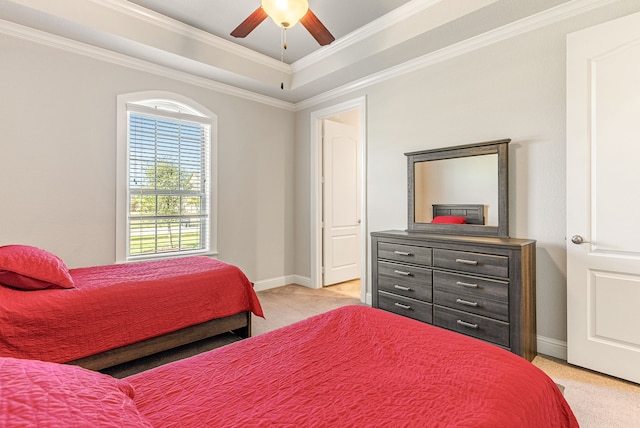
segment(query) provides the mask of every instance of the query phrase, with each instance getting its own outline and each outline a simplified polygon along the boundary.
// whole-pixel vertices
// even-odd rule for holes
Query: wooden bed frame
[[[251,337],[251,312],[247,311],[234,315],[209,321],[135,343],[72,361],[67,364],[77,365],[92,370],[100,370],[181,346],[192,343],[228,332],[232,332],[243,338]]]
[[[433,219],[437,216],[456,216],[465,217],[467,224],[485,225],[484,216],[484,205],[480,204],[432,204],[433,214]]]

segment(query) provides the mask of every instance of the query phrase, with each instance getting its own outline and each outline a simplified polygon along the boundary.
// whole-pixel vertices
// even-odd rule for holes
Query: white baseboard
[[[560,359],[566,361],[567,357],[567,344],[565,341],[561,341],[554,339],[538,335],[537,338],[537,353],[546,355]]]
[[[263,291],[291,284],[296,284],[308,287],[310,287],[310,278],[308,278],[296,275],[289,275],[281,277],[265,280],[254,282],[254,291]]]
[[[365,301],[364,303],[369,306],[372,306],[372,296],[371,292],[367,292],[365,295]]]
[[[294,275],[293,278],[293,283],[310,288],[311,288],[311,278],[309,277],[305,277],[298,275]]]

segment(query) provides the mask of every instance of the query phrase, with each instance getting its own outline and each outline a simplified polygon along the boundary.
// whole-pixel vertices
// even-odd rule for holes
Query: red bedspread
[[[134,385],[137,408],[156,427],[398,427],[578,427],[576,419],[554,382],[539,369],[524,359],[487,343],[379,310],[361,306],[354,306],[335,310],[281,329],[126,378]]]
[[[250,311],[262,317],[262,310],[251,283],[239,268],[205,256],[195,256],[184,258],[73,269],[70,272],[76,288],[22,291],[0,286],[0,356],[33,359],[56,362],[67,362],[143,340],[213,319],[236,314],[243,311]]]

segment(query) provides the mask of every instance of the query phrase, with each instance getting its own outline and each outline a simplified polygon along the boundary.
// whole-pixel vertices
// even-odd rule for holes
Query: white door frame
[[[368,281],[367,268],[368,251],[366,198],[367,193],[366,176],[367,141],[366,136],[366,96],[358,98],[319,110],[311,112],[310,127],[311,134],[310,139],[310,249],[310,288],[322,288],[322,184],[321,180],[322,172],[322,120],[347,111],[359,109],[360,121],[359,137],[361,142],[360,173],[361,184],[360,209],[362,220],[360,225],[361,229],[361,301],[366,303],[367,299],[366,293]]]

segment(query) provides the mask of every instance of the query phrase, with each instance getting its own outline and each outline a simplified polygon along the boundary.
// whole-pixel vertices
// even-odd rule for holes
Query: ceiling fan
[[[252,13],[236,28],[231,32],[231,36],[239,38],[244,38],[269,16],[279,26],[284,29],[290,28],[299,21],[309,32],[321,46],[327,45],[334,41],[334,37],[311,10],[309,9],[307,0],[262,0],[261,5]]]

